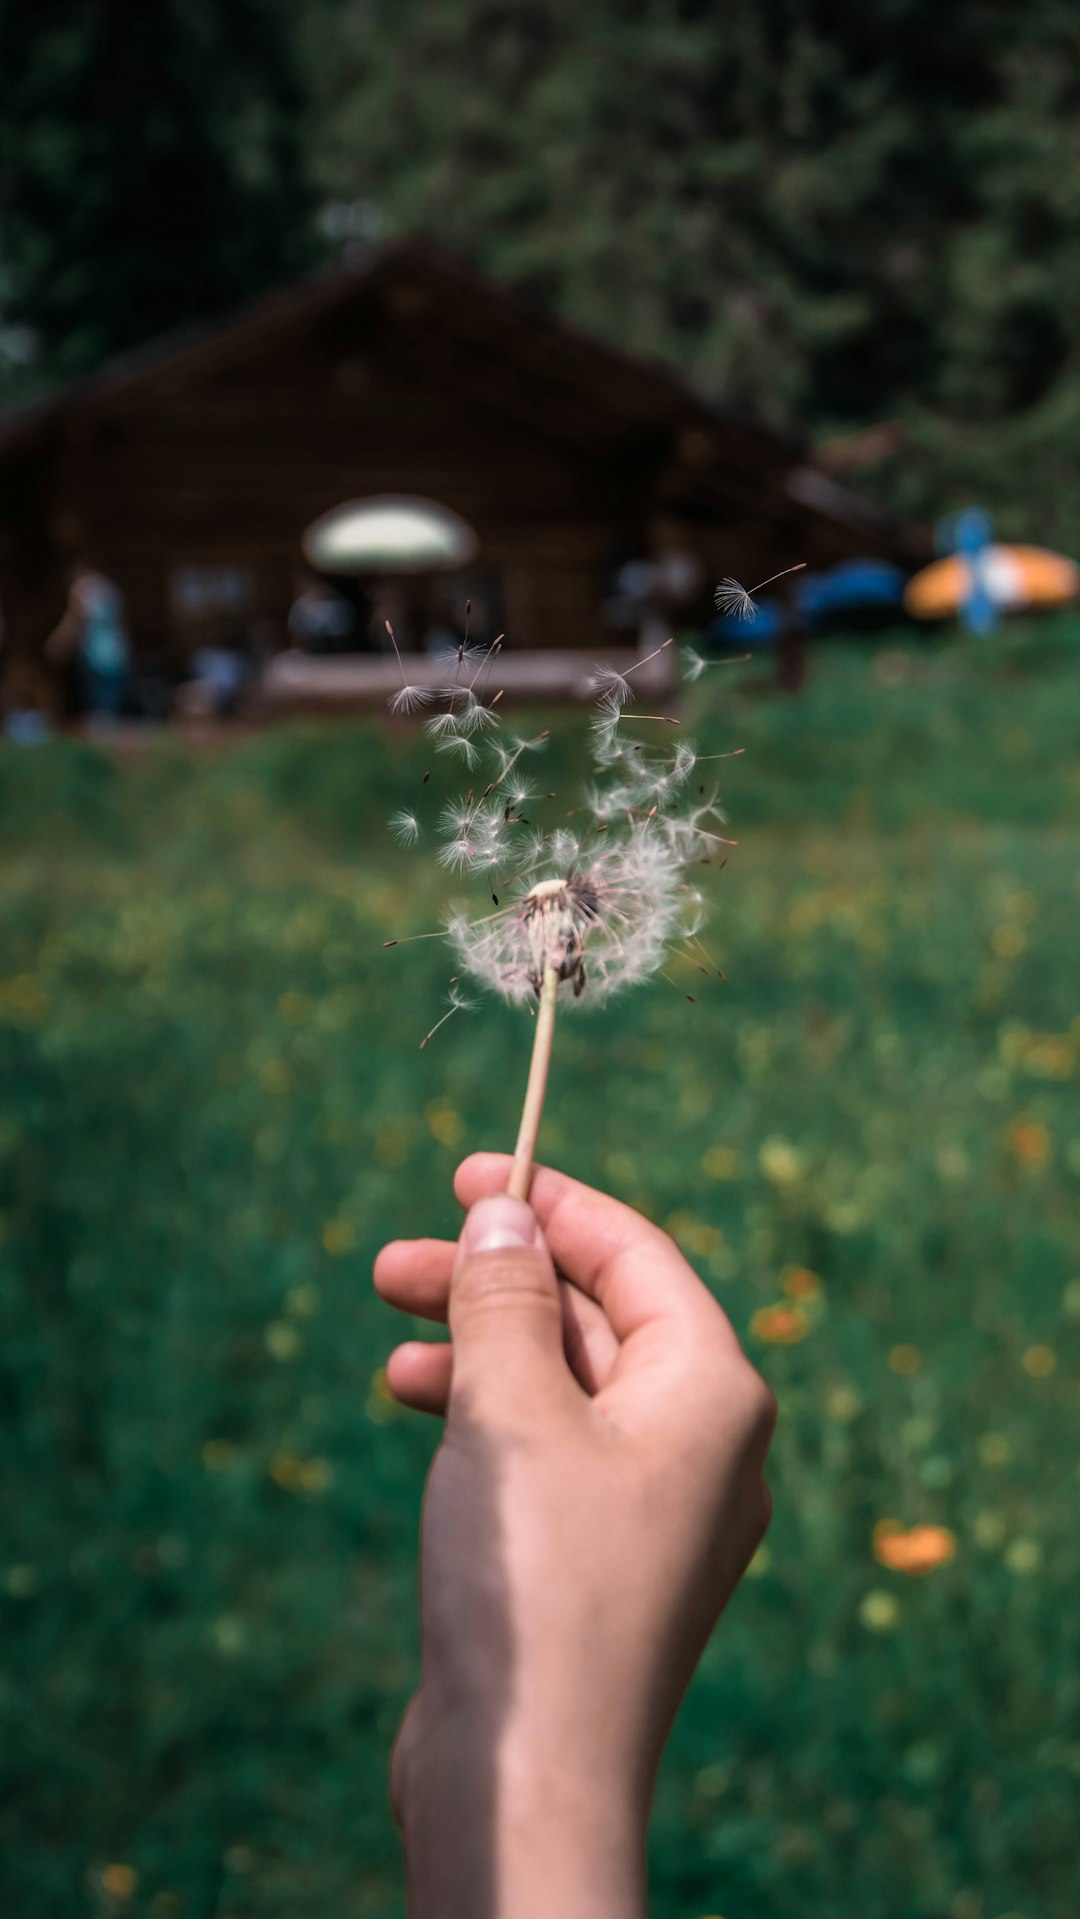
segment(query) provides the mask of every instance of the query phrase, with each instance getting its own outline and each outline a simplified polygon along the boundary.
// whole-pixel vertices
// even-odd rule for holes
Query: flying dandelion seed
[[[433,696],[431,689],[414,684],[406,683],[388,698],[388,705],[394,716],[407,715],[417,711],[429,704]]]
[[[466,701],[457,717],[460,730],[468,736],[498,725],[498,715],[474,695],[471,690],[467,690]]]
[[[633,697],[633,690],[627,677],[612,668],[598,668],[589,681],[589,689],[599,701],[612,707],[615,711]]]
[[[758,611],[755,596],[777,580],[804,569],[805,562],[783,569],[748,590],[731,577],[721,580],[714,593],[714,603],[717,610],[726,616],[745,622],[753,619]]]
[[[690,646],[682,649],[683,677],[687,684],[694,684],[707,671],[743,664],[752,660],[753,654],[749,652],[739,655],[727,655],[721,658],[707,659]]]
[[[751,621],[756,615],[757,607],[750,591],[741,586],[739,582],[731,578],[726,578],[720,582],[715,591],[714,602],[716,609],[724,615],[744,621]]]
[[[408,681],[392,625],[388,619],[384,624],[392,645],[402,678],[402,687],[389,697],[387,704],[395,716],[409,714],[418,710],[430,703],[434,697],[432,689]]]
[[[448,710],[429,716],[424,722],[424,730],[432,737],[437,739],[456,734],[459,729],[458,715],[452,710]]]
[[[475,769],[479,762],[478,748],[465,734],[458,732],[449,732],[437,742],[435,751],[439,753],[454,755],[460,758],[469,770]]]
[[[453,983],[447,996],[448,1009],[419,1042],[419,1050],[423,1050],[434,1035],[459,1011],[475,1011],[475,1002],[468,1000]]]
[[[417,844],[420,838],[420,824],[416,815],[406,810],[402,810],[393,815],[389,822],[389,830],[398,842],[405,846],[412,846]]]

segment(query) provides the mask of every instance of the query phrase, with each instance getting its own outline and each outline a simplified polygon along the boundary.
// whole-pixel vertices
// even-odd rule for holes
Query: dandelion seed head
[[[695,940],[706,919],[705,904],[689,870],[721,849],[723,816],[717,791],[688,787],[698,762],[692,743],[667,731],[679,721],[668,713],[631,709],[633,665],[624,673],[600,666],[592,678],[593,703],[587,739],[592,776],[582,798],[572,792],[554,814],[543,809],[553,799],[520,763],[544,747],[548,736],[494,730],[502,716],[481,694],[483,670],[496,648],[466,647],[453,652],[454,668],[437,695],[441,708],[425,717],[423,725],[437,752],[457,757],[468,774],[469,793],[442,806],[437,859],[444,870],[482,881],[495,911],[454,906],[443,923],[459,977],[519,1005],[535,1001],[546,975],[555,972],[561,998],[592,1005],[662,970],[669,951],[681,940]],[[755,611],[752,596],[735,581],[725,579],[717,590],[717,604],[745,619]],[[402,813],[391,825],[406,844],[420,836],[416,815]],[[686,656],[687,678],[698,678],[708,661],[691,651]]]
[[[665,833],[636,825],[618,844],[588,853],[576,835],[556,833],[545,843],[544,852],[552,867],[559,863],[555,854],[571,855],[568,870],[532,880],[506,911],[480,922],[456,917],[448,932],[462,970],[514,1003],[524,1003],[537,994],[546,968],[557,971],[561,989],[577,1000],[586,993],[593,1004],[653,973],[679,930],[685,901],[680,871]]]

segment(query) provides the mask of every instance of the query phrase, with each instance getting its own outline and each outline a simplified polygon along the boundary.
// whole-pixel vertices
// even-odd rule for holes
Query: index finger
[[[552,1169],[536,1167],[528,1201],[539,1221],[556,1266],[584,1292],[599,1302],[620,1343],[652,1324],[715,1334],[725,1330],[735,1348],[739,1345],[725,1314],[669,1236],[627,1205]],[[511,1164],[509,1155],[476,1153],[461,1164],[455,1177],[455,1194],[466,1208],[485,1195],[505,1191]]]

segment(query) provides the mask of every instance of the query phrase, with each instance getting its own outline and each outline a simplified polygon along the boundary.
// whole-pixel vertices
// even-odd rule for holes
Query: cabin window
[[[241,566],[191,563],[175,566],[170,575],[170,601],[173,624],[185,646],[191,648],[242,644],[247,639],[255,604],[255,581],[250,569]]]

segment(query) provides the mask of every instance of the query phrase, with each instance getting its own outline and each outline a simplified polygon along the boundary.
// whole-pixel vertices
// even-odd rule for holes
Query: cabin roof
[[[55,394],[0,415],[0,466],[102,418],[209,379],[222,378],[281,352],[310,332],[340,327],[341,338],[375,311],[390,320],[419,373],[430,371],[497,405],[524,427],[576,446],[608,449],[652,435],[687,445],[707,498],[710,468],[727,476],[719,485],[729,496],[732,471],[750,491],[757,479],[785,495],[794,518],[810,517],[898,555],[916,549],[918,535],[860,500],[809,463],[806,442],[756,418],[730,401],[715,398],[659,361],[632,356],[575,328],[519,292],[478,276],[456,259],[428,245],[402,241],[360,250],[340,265],[249,303],[231,316],[189,327],[119,357]]]
[[[732,404],[714,400],[659,361],[634,357],[577,329],[525,295],[473,273],[458,260],[433,247],[403,241],[365,248],[342,264],[250,302],[227,317],[191,325],[122,354],[58,392],[0,414],[0,455],[83,408],[94,412],[115,399],[124,400],[248,364],[256,354],[279,347],[314,324],[384,300],[400,312],[404,326],[419,312],[437,322],[428,341],[433,351],[445,351],[445,341],[488,348],[496,372],[509,360],[520,374],[571,391],[579,403],[583,435],[605,418],[611,423],[666,426],[708,421],[754,437],[775,456],[789,460],[802,450],[798,439],[768,426]]]

